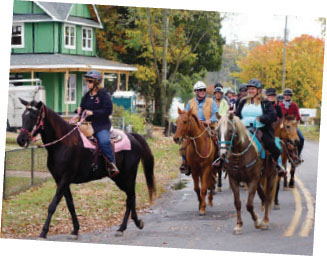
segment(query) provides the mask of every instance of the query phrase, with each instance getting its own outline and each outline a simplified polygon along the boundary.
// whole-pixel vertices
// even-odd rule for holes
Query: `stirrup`
[[[111,178],[112,178],[118,175],[120,172],[116,165],[108,160],[107,158],[106,161],[106,167],[108,172],[108,176]]]

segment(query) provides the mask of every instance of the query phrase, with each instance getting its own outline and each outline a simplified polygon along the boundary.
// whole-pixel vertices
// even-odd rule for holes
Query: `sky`
[[[227,45],[233,41],[238,41],[246,43],[249,41],[253,41],[258,40],[264,36],[284,38],[285,16],[283,15],[252,14],[236,13],[227,13],[227,18],[223,20],[222,25],[221,34],[225,37]],[[290,40],[302,34],[307,34],[321,38],[321,32],[322,26],[317,20],[318,18],[299,16],[293,16],[289,15],[287,20],[288,38]]]

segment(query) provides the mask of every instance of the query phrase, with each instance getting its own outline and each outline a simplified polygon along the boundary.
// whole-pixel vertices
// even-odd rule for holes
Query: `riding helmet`
[[[222,87],[216,87],[214,91],[214,93],[219,92],[223,94],[223,90]]]
[[[223,88],[223,85],[222,84],[218,82],[218,84],[217,82],[214,86],[215,90],[217,87]]]
[[[292,89],[287,88],[286,90],[285,88],[283,95],[286,96],[292,96],[293,94],[293,93]]]
[[[277,97],[277,101],[283,101],[284,100],[284,96],[281,94],[280,93]]]
[[[202,89],[206,89],[206,86],[204,82],[200,81],[196,82],[194,85],[194,89],[193,87],[194,91]]]
[[[246,92],[247,90],[247,85],[245,84],[241,84],[239,87],[239,92]]]
[[[258,89],[262,89],[263,87],[263,86],[260,80],[259,80],[255,78],[251,79],[247,84],[247,87],[256,87]]]
[[[89,78],[94,79],[99,83],[101,83],[102,79],[102,75],[99,71],[95,70],[91,70],[87,72],[84,76],[85,78]]]
[[[268,88],[266,91],[266,95],[269,96],[276,96],[276,92],[275,88]]]

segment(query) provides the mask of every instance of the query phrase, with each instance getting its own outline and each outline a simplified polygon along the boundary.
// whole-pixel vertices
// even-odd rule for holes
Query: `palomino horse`
[[[286,115],[273,124],[275,132],[275,137],[279,137],[281,141],[282,150],[281,154],[282,158],[282,162],[285,169],[287,169],[287,162],[288,160],[291,166],[290,173],[291,177],[288,186],[293,189],[294,185],[294,179],[295,169],[300,162],[297,151],[297,146],[299,142],[299,138],[297,132],[297,121],[294,115]],[[279,177],[275,198],[275,208],[279,208],[278,196],[279,188],[279,183],[280,178]],[[288,188],[287,187],[287,173],[284,177],[284,189]]]
[[[49,206],[48,211],[48,216],[39,237],[46,238],[49,228],[51,218],[55,211],[57,206],[64,196],[72,218],[73,226],[72,236],[77,237],[79,229],[79,224],[76,213],[70,188],[71,183],[79,184],[103,178],[108,176],[103,157],[98,157],[96,166],[94,165],[95,157],[93,153],[90,149],[84,148],[83,143],[76,126],[69,124],[56,113],[47,107],[41,102],[28,102],[20,99],[21,103],[27,107],[22,116],[22,128],[17,140],[18,144],[23,147],[27,147],[36,135],[40,134],[45,147],[48,153],[47,166],[57,185],[57,189],[52,201]],[[155,192],[155,184],[153,171],[154,165],[154,159],[151,150],[143,137],[135,133],[126,134],[131,142],[131,150],[124,150],[115,154],[116,164],[121,173],[112,178],[118,187],[125,192],[127,196],[126,203],[126,210],[123,221],[115,235],[122,235],[127,226],[127,222],[130,215],[138,228],[142,229],[144,225],[143,221],[139,219],[136,212],[135,191],[135,182],[139,163],[141,159],[142,161],[150,199]]]
[[[277,177],[277,173],[273,165],[266,160],[262,159],[261,154],[253,140],[254,135],[250,135],[246,128],[240,119],[232,113],[228,115],[221,117],[217,114],[219,121],[216,129],[218,140],[220,157],[224,160],[226,169],[229,179],[230,185],[232,189],[234,197],[234,203],[237,213],[237,223],[233,230],[233,234],[241,234],[243,224],[241,216],[240,182],[246,183],[248,187],[248,198],[246,206],[254,222],[255,228],[268,229],[269,227],[269,212],[276,186]],[[264,207],[264,217],[260,222],[256,213],[255,214],[253,203],[256,192],[257,190]]]
[[[204,216],[206,207],[206,196],[208,188],[210,191],[208,198],[210,207],[212,205],[214,185],[212,165],[217,150],[210,133],[209,127],[205,128],[196,115],[191,111],[193,110],[185,111],[178,109],[179,116],[176,122],[177,126],[176,132],[173,138],[176,143],[180,143],[182,139],[188,140],[188,144],[186,148],[186,162],[190,169],[194,183],[194,189],[198,197],[200,214]],[[200,190],[199,182],[201,182],[201,188]]]

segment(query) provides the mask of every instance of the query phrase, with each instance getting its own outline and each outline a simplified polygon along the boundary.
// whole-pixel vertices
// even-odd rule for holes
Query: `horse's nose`
[[[173,137],[174,142],[178,144],[180,143],[180,139],[177,137]]]
[[[24,147],[28,142],[29,144],[29,141],[27,137],[26,138],[25,134],[19,134],[19,135],[16,140],[18,145],[22,147]]]

